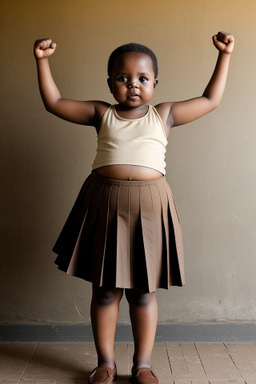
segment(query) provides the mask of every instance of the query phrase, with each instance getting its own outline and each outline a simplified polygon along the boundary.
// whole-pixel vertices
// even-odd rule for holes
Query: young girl
[[[114,339],[120,301],[124,291],[129,304],[130,315],[134,339],[134,351],[131,381],[138,384],[159,383],[157,376],[151,368],[151,355],[154,343],[158,312],[155,292],[157,288],[167,288],[173,285],[182,286],[184,281],[182,237],[179,219],[172,193],[165,177],[165,154],[168,135],[172,127],[190,122],[213,110],[219,105],[224,91],[234,39],[231,34],[221,32],[213,36],[213,43],[219,51],[217,63],[212,76],[202,96],[181,102],[163,102],[154,107],[149,104],[157,85],[157,58],[151,50],[138,44],[127,44],[118,48],[111,54],[108,64],[108,86],[117,103],[112,106],[102,101],[78,101],[62,98],[52,76],[47,58],[55,52],[56,44],[49,39],[35,41],[34,52],[37,64],[39,85],[42,98],[47,110],[61,118],[76,123],[95,127],[98,134],[98,144],[96,157],[92,166],[92,172],[86,180],[63,229],[54,247],[57,256],[56,263],[60,269],[70,274],[92,282],[91,320],[98,359],[98,366],[89,377],[89,383],[112,383],[116,378],[117,372],[114,353]]]

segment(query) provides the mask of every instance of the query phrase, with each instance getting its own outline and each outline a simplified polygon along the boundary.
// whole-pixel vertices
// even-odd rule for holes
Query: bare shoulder
[[[89,110],[91,115],[95,115],[98,118],[102,118],[105,112],[110,106],[110,104],[106,102],[98,100],[91,100],[87,101],[83,101],[84,107],[84,108]]]
[[[171,102],[164,102],[155,106],[155,107],[161,118],[165,129],[166,135],[168,136],[170,129],[173,125],[173,122],[171,116],[171,110],[173,103]]]
[[[101,118],[102,118],[106,111],[106,110],[112,105],[106,102],[100,101],[94,101],[95,106],[95,110]]]
[[[110,104],[106,102],[100,101],[95,100],[95,101],[88,102],[91,103],[91,106],[94,110],[94,125],[98,133],[102,119],[106,111],[110,106]]]

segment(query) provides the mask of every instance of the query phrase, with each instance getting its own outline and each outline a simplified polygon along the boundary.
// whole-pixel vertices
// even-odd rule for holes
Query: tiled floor
[[[154,349],[152,360],[153,369],[157,372],[161,384],[224,384],[228,383],[239,384],[256,384],[256,343],[156,343]],[[78,384],[87,383],[87,376],[96,365],[96,355],[93,343],[0,343],[0,384]],[[132,343],[116,343],[116,361],[118,369],[118,379],[115,384],[128,384],[133,350]]]

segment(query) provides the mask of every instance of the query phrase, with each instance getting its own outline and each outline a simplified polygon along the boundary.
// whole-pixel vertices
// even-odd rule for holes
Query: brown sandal
[[[112,384],[115,379],[116,381],[117,375],[117,370],[116,365],[114,369],[113,369],[106,367],[99,366],[93,370],[88,379],[88,383],[91,384]]]
[[[159,384],[159,382],[158,378],[155,373],[152,369],[147,367],[137,368],[133,367],[132,370],[132,372],[131,381],[136,384]]]

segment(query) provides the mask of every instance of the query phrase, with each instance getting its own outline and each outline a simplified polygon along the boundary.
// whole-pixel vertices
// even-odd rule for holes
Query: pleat
[[[93,245],[94,245],[92,252],[94,261],[92,267],[92,280],[97,282],[99,286],[103,286],[103,275],[105,259],[105,254],[107,238],[107,233],[109,213],[109,202],[111,191],[111,185],[105,185],[102,190],[99,201],[99,205],[97,210],[97,214],[95,222],[95,226],[93,231],[90,235],[94,237]]]
[[[159,187],[159,193],[161,205],[161,217],[162,237],[162,241],[164,245],[163,248],[164,252],[162,252],[162,263],[165,267],[165,271],[162,270],[164,274],[163,278],[164,282],[163,283],[165,287],[171,285],[170,276],[170,241],[169,230],[168,213],[167,206],[168,208],[168,203],[167,199],[168,199],[164,186],[163,182]],[[172,257],[176,257],[176,255],[172,255]]]
[[[116,266],[116,283],[118,287],[122,284],[126,285],[130,283],[132,279],[131,272],[131,258],[129,257],[131,253],[130,250],[130,186],[122,186],[122,193],[120,193],[120,187],[118,191],[117,202],[117,254],[121,257],[117,257]]]
[[[74,275],[79,274],[80,268],[80,264],[81,264],[80,260],[80,256],[82,252],[82,237],[81,237],[83,230],[85,219],[86,218],[84,218],[80,231],[75,244],[74,250],[70,259],[70,261],[67,267],[67,273],[71,275]]]
[[[130,283],[132,287],[137,287],[143,289],[148,286],[147,272],[146,267],[145,254],[141,222],[140,206],[141,194],[141,189],[136,186],[130,188],[130,220],[129,218],[130,226],[130,255],[131,281]]]
[[[177,258],[178,259],[174,259],[173,268],[175,271],[174,275],[173,280],[175,284],[182,285],[185,283],[184,268],[184,262],[183,243],[181,226],[179,216],[174,198],[171,189],[167,184],[169,195],[170,193],[169,202],[169,210],[168,212],[169,216],[169,220],[172,224],[172,232],[174,241],[172,241],[172,247],[176,246]]]
[[[92,256],[93,252],[91,238],[97,235],[94,230],[97,226],[96,221],[97,216],[93,213],[100,211],[98,209],[101,199],[102,192],[104,187],[96,184],[92,182],[88,187],[83,202],[78,201],[74,204],[83,208],[84,215],[82,223],[80,224],[79,233],[75,233],[76,237],[74,240],[72,249],[69,253],[69,263],[66,267],[68,274],[84,278],[90,278],[94,272],[92,260]],[[76,218],[72,213],[73,209],[65,225],[65,229],[61,236],[62,247],[59,255],[63,255],[67,253],[66,248],[69,241],[70,233],[72,233],[72,228],[77,225]],[[61,260],[59,264],[59,268],[63,270]],[[55,262],[58,264],[58,257]],[[83,255],[89,255],[86,257]],[[54,250],[56,252],[55,247]]]
[[[155,283],[156,279],[155,272],[156,272],[155,267],[156,267],[155,263],[156,259],[155,257],[156,253],[155,248],[155,230],[154,232],[155,226],[151,224],[154,222],[154,205],[152,199],[151,190],[149,186],[144,186],[146,187],[141,187],[140,194],[140,206],[141,222],[143,241],[144,246],[146,267],[148,284],[149,291],[155,290]]]
[[[70,262],[73,255],[74,250],[77,249],[77,239],[82,229],[84,220],[87,215],[91,200],[92,190],[93,188],[90,175],[86,180],[81,189],[73,207],[61,232],[53,248],[53,252],[54,252],[58,255],[55,262],[61,270],[66,271],[69,267]]]
[[[88,207],[90,203],[90,182],[91,178],[89,176],[84,183],[81,189],[74,205],[62,230],[53,248],[53,250],[56,254],[65,252],[70,253],[74,248],[76,239],[79,232],[85,215],[86,215]]]
[[[160,188],[161,198],[163,210],[163,232],[166,238],[167,260],[168,280],[168,285],[184,285],[184,259],[183,252],[182,235],[180,223],[179,218],[174,199],[172,192],[166,181],[163,186],[165,188]]]
[[[156,256],[155,265],[155,283],[156,287],[163,287],[167,288],[168,284],[167,279],[168,273],[167,264],[166,266],[167,255],[165,243],[165,236],[163,236],[162,210],[162,206],[160,196],[159,188],[158,184],[153,184],[151,187],[151,193],[152,199],[154,206],[155,215],[154,216],[154,237],[155,247],[154,251]]]
[[[101,281],[101,285],[112,286],[116,287],[116,281],[117,247],[117,199],[119,187],[115,185],[110,185],[108,200],[107,202],[108,206],[106,228],[105,237],[104,260],[104,265],[102,270]]]

